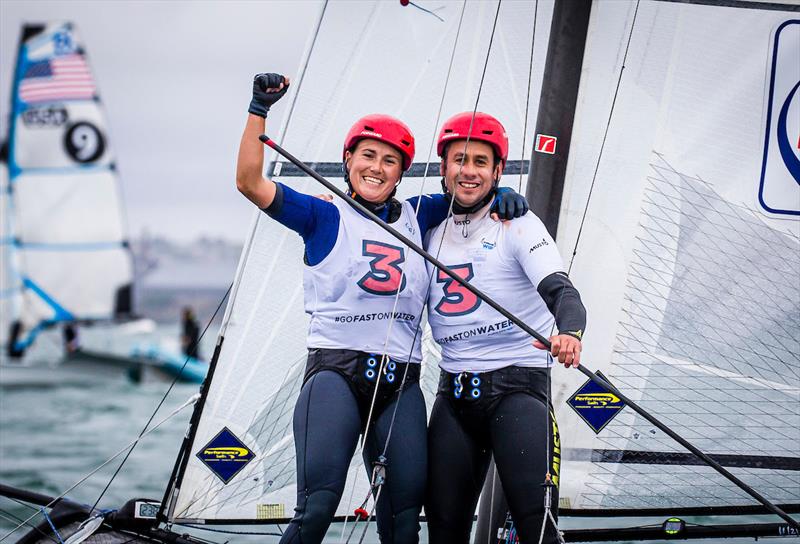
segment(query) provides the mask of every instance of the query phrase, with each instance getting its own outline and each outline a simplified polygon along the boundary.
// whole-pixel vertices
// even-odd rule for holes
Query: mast
[[[592,0],[556,0],[553,13],[536,125],[533,153],[531,157],[526,194],[532,210],[542,221],[553,238],[556,237],[578,92]],[[508,506],[500,479],[492,458],[481,496],[474,540],[474,544],[484,544],[497,541],[498,531],[504,526],[508,511]],[[552,154],[536,151],[541,147],[539,134],[557,137]]]
[[[532,210],[543,222],[555,240],[558,223],[581,73],[592,0],[556,0],[554,9],[536,125],[534,145],[526,192]],[[550,149],[543,141],[537,145],[540,136],[551,136],[557,138]]]

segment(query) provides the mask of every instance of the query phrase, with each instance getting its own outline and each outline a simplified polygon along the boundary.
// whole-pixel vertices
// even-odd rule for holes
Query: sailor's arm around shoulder
[[[276,194],[276,184],[263,176],[264,148],[258,137],[265,132],[266,118],[270,107],[286,93],[289,85],[289,79],[279,74],[267,73],[255,75],[253,83],[253,95],[248,112],[247,122],[241,139],[237,161],[236,182],[238,190],[259,208],[264,209],[272,204]]]

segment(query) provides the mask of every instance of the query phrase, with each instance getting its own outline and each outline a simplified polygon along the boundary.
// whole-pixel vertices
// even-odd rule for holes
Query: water
[[[13,486],[51,495],[59,495],[130,443],[137,437],[164,396],[169,383],[133,384],[122,377],[98,382],[87,380],[86,384],[49,387],[0,388],[0,482]],[[186,408],[142,439],[100,500],[100,508],[114,508],[135,497],[161,499],[188,423],[192,408]],[[118,467],[124,455],[113,461],[68,493],[68,497],[79,502],[94,504]],[[0,498],[0,539],[17,524],[14,518],[26,518],[33,513],[29,508]],[[158,423],[198,391],[198,386],[180,384],[175,386],[153,420]],[[279,537],[229,535],[204,532],[196,533],[216,542],[275,542]],[[660,524],[663,520],[620,519],[599,521],[605,526],[631,526],[649,523]],[[220,527],[239,531],[279,533],[280,527],[247,526],[234,528]],[[598,520],[564,519],[561,528],[589,527]],[[340,542],[341,526],[333,526],[325,542]],[[210,354],[214,336],[210,334],[203,346],[205,353]],[[372,526],[364,542],[378,542]],[[157,331],[167,337],[176,333],[174,326]],[[728,539],[723,542],[752,542],[752,539]],[[421,542],[427,542],[426,531],[423,525]],[[739,519],[735,522],[742,523],[758,518]],[[709,519],[694,519],[698,523],[708,523]],[[11,537],[5,542],[14,542],[17,538]],[[800,539],[785,539],[781,542],[796,541]]]

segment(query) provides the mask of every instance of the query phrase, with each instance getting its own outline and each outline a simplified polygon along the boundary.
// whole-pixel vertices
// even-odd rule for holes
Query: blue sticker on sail
[[[250,462],[256,455],[225,426],[208,444],[199,451],[196,455],[210,470],[226,484]]]
[[[758,199],[763,211],[784,216],[800,216],[800,65],[797,61],[797,52],[800,48],[800,20],[789,20],[781,24],[776,30],[771,54],[768,101],[765,122],[765,135],[761,174],[759,182]]]
[[[591,380],[587,380],[567,402],[575,411],[589,426],[597,434],[626,406],[616,395],[609,392]],[[600,377],[607,380],[601,373],[597,372]]]

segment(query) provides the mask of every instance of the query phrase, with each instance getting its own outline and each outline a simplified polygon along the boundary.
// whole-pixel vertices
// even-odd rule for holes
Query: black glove
[[[262,73],[255,76],[253,82],[253,96],[248,111],[253,114],[266,118],[270,107],[282,97],[288,91],[288,82],[281,91],[273,92],[267,92],[267,89],[273,88],[276,89],[284,82],[284,76],[274,73]]]
[[[528,203],[524,196],[518,193],[512,189],[507,187],[498,187],[496,190],[496,195],[490,208],[490,212],[497,213],[501,219],[508,220],[520,217],[528,212]]]

